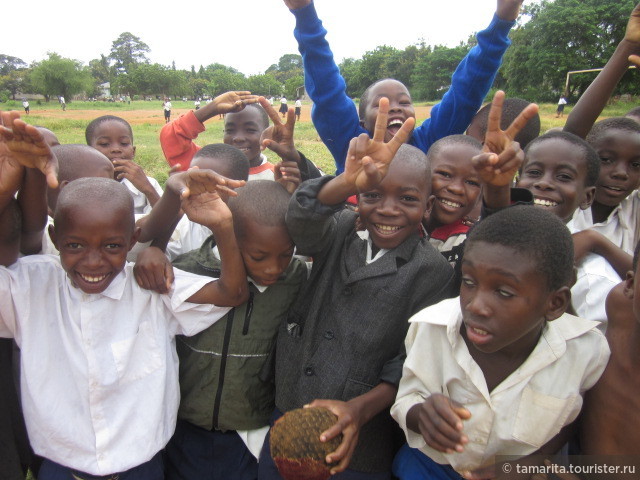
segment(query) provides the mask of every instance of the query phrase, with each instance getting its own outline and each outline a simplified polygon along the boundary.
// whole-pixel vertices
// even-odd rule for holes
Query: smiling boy
[[[582,402],[582,394],[595,383],[606,366],[610,351],[603,336],[596,328],[597,324],[565,313],[570,299],[569,287],[573,276],[573,256],[571,235],[557,216],[531,206],[515,206],[494,214],[481,222],[468,237],[462,264],[462,283],[459,299],[446,300],[413,316],[406,341],[407,357],[392,414],[406,433],[408,442],[394,462],[394,473],[401,479],[436,478],[457,478],[455,471],[472,478],[472,472],[494,464],[496,455],[526,456],[535,453],[555,453],[567,439],[561,432],[578,416]],[[515,409],[516,415],[504,414]]]
[[[314,258],[310,279],[279,332],[276,354],[276,415],[309,403],[331,409],[338,417],[338,422],[321,436],[329,438],[343,432],[344,438],[337,450],[328,455],[329,462],[339,462],[331,470],[335,473],[345,471],[346,478],[390,478],[390,466],[395,450],[394,427],[387,411],[394,398],[402,362],[402,344],[409,316],[414,312],[451,294],[453,271],[446,261],[418,232],[430,193],[430,173],[423,153],[415,147],[403,144],[414,122],[410,118],[390,142],[384,143],[389,102],[382,98],[373,141],[366,134],[352,140],[344,174],[305,182],[293,195],[287,215],[287,225],[299,253]],[[279,478],[266,441],[259,461],[259,479]],[[342,208],[345,198],[359,193],[359,213]]]
[[[21,350],[21,392],[27,427],[34,451],[45,458],[38,478],[46,480],[67,476],[108,475],[130,480],[163,479],[160,452],[173,433],[179,399],[177,362],[174,339],[177,333],[191,335],[209,326],[247,297],[244,269],[234,236],[231,215],[218,196],[204,203],[196,191],[182,202],[186,212],[203,221],[224,240],[219,244],[222,261],[231,267],[218,281],[178,271],[171,295],[161,295],[143,290],[133,278],[133,265],[126,263],[126,254],[136,240],[132,200],[126,188],[110,178],[83,178],[69,183],[59,195],[51,236],[61,256],[36,255],[19,260],[8,268],[0,267],[0,336],[14,338]],[[50,152],[37,129],[15,120],[11,130],[2,126],[2,137],[20,163],[32,146],[20,136],[30,138],[37,148]],[[243,184],[216,177],[210,187],[213,191]],[[4,194],[11,195],[6,176],[10,169],[3,167],[0,182]],[[47,171],[51,169],[43,162],[35,166]],[[0,252],[9,246],[0,242]]]

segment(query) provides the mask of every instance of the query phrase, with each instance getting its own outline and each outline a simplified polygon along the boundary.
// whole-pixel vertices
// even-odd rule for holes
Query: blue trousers
[[[261,450],[258,466],[258,480],[283,480],[279,473],[271,455],[270,448],[270,431]],[[348,469],[343,472],[332,476],[330,480],[391,480],[391,472],[367,473]],[[271,425],[283,414],[277,409],[272,418]]]
[[[441,465],[431,459],[417,449],[412,448],[405,444],[396,455],[392,466],[393,474],[401,480],[462,480],[463,478],[449,465]]]
[[[80,472],[58,464],[47,459],[44,459],[38,475],[38,480],[96,480],[107,479],[111,477],[121,480],[164,480],[164,472],[162,457],[160,452],[150,460],[125,472],[115,473],[110,476],[96,476]]]
[[[175,433],[165,449],[166,480],[256,480],[258,475],[258,468],[256,459],[247,448],[244,442],[235,431],[222,432],[205,430],[188,422],[178,420]]]

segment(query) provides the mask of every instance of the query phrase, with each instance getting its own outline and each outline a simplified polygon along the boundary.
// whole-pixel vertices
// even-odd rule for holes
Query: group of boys
[[[539,135],[538,106],[497,93],[489,106],[478,111],[495,77],[522,0],[499,0],[495,17],[454,73],[450,89],[419,128],[408,89],[393,78],[376,81],[361,95],[359,111],[348,97],[312,0],[283,0],[294,15],[314,124],[336,161],[337,175],[324,175],[294,147],[295,111],[289,111],[284,122],[266,99],[244,91],[230,92],[164,126],[159,138],[168,163],[176,170],[163,189],[136,164],[132,127],[120,117],[102,116],[86,126],[86,145],[59,145],[53,133],[24,123],[14,111],[0,115],[0,336],[13,339],[20,350],[19,388],[30,445],[41,460],[30,464],[39,479],[281,479],[269,450],[269,426],[287,411],[305,406],[329,408],[337,417],[336,424],[321,434],[320,442],[342,435],[339,447],[325,458],[335,479],[495,478],[497,455],[515,455],[524,463],[557,453],[567,444],[583,454],[636,454],[637,423],[627,413],[638,401],[635,371],[640,299],[636,278],[640,173],[640,124],[628,117],[594,123],[629,62],[640,63],[640,20],[632,12],[627,30],[614,55],[568,116],[564,131]],[[10,387],[0,397],[8,407],[0,419],[9,478],[21,478],[11,464],[19,455],[20,414]],[[199,147],[195,142],[207,119],[224,114],[224,144]],[[3,386],[12,387],[9,354],[0,357]],[[261,151],[271,148],[283,161],[273,166]],[[344,207],[356,195],[357,209]]]

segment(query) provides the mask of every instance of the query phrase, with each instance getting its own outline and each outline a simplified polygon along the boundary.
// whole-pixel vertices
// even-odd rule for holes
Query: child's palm
[[[241,111],[248,104],[258,102],[258,95],[253,95],[248,91],[231,91],[220,95],[214,99],[217,108],[220,113],[229,113]]]
[[[221,223],[226,221],[230,221],[232,217],[231,212],[218,193],[208,192],[190,196],[182,200],[182,208],[189,219],[193,222],[208,226]]]
[[[0,141],[0,194],[5,194],[14,195],[20,187],[24,171],[23,167],[11,157],[10,151],[4,142]]]

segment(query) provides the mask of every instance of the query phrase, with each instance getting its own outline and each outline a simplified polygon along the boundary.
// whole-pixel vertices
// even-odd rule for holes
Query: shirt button
[[[305,376],[312,376],[314,375],[314,371],[313,367],[309,366],[304,369]]]
[[[352,290],[351,287],[345,287],[343,290],[343,294],[347,296],[351,295],[352,294]]]
[[[334,338],[334,334],[331,330],[327,330],[324,334],[324,338],[328,340],[330,340]]]

